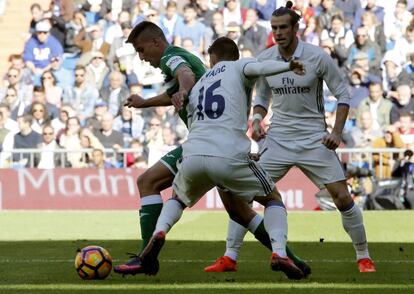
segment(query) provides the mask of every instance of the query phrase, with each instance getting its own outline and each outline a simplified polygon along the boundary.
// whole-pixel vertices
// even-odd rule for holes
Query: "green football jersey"
[[[195,75],[196,83],[206,71],[206,69],[204,65],[200,59],[186,50],[182,48],[170,45],[166,48],[161,59],[160,64],[160,68],[165,76],[165,81],[167,85],[167,94],[171,96],[178,91],[179,87],[178,81],[176,77],[176,70],[182,65],[186,65],[192,70]],[[186,110],[187,102],[179,112],[179,116],[187,126],[187,108]]]

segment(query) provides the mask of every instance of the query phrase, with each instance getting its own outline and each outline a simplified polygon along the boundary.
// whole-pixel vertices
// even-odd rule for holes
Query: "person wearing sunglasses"
[[[26,43],[24,47],[24,51],[23,56],[25,62],[28,68],[36,75],[35,80],[35,84],[40,84],[40,75],[46,70],[50,69],[51,58],[54,56],[61,56],[63,53],[63,48],[57,39],[49,34],[50,29],[51,27],[49,22],[45,21],[41,21],[36,24],[35,28],[35,32]]]

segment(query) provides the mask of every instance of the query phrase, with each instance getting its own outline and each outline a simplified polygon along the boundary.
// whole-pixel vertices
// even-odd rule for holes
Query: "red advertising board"
[[[139,169],[52,169],[48,170],[38,169],[0,169],[0,209],[69,209],[84,210],[111,209],[134,210],[139,208],[139,194],[136,185],[136,178],[144,171]],[[281,193],[286,206],[290,210],[314,210],[317,204],[314,196],[318,189],[297,169],[292,169],[277,185]],[[221,210],[223,206],[216,190],[212,189],[191,209],[198,210]],[[168,199],[171,195],[171,188],[163,192],[163,198]],[[255,207],[259,208],[258,203]]]

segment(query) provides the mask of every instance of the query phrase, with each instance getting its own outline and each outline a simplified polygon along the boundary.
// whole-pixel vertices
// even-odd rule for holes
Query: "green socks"
[[[141,235],[143,241],[142,246],[143,250],[148,243],[150,238],[151,238],[156,226],[157,221],[162,209],[163,205],[162,201],[161,203],[159,203],[148,205],[144,205],[142,206],[140,211],[139,212],[140,217]]]

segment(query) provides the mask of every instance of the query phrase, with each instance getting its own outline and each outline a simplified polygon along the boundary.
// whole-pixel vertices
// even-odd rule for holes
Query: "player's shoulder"
[[[261,61],[262,60],[266,60],[275,58],[278,54],[277,55],[278,50],[278,46],[276,45],[273,46],[264,50],[257,55],[257,60]]]

